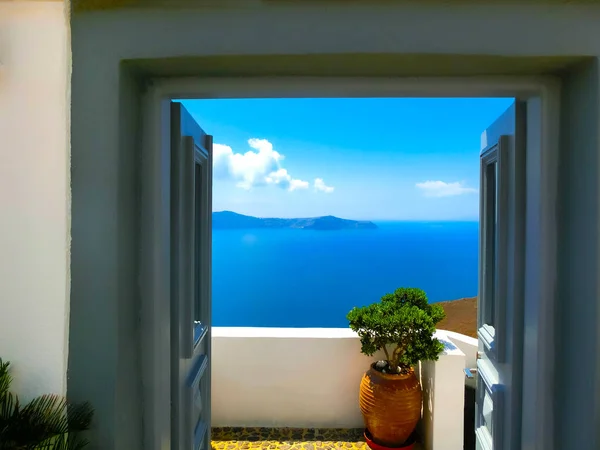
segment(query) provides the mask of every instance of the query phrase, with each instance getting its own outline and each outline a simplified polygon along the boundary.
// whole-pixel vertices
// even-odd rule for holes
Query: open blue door
[[[207,135],[195,121],[181,103],[171,102],[171,109],[171,424],[171,450],[210,449],[211,399],[211,239],[212,197],[212,136]]]
[[[482,134],[480,164],[480,256],[478,306],[478,330],[479,346],[477,370],[476,418],[475,429],[478,450],[496,450],[521,449],[523,339],[524,249],[525,213],[525,128],[526,106],[524,102],[517,101]]]

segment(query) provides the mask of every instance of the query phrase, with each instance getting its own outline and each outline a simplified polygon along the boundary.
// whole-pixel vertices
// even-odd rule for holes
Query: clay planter
[[[372,364],[370,369],[365,373],[361,381],[359,401],[360,408],[363,415],[365,426],[372,436],[373,441],[378,444],[389,448],[400,447],[406,442],[415,429],[421,415],[422,399],[422,391],[417,378],[412,368],[408,374],[393,375],[381,373],[374,368],[375,364]]]

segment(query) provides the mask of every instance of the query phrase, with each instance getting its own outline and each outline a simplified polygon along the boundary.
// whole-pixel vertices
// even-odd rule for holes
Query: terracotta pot
[[[389,447],[398,447],[406,441],[414,431],[421,416],[422,398],[421,387],[412,368],[409,373],[400,375],[384,374],[376,370],[373,363],[370,369],[365,373],[361,381],[359,401],[360,408],[363,415],[365,426],[373,437],[373,441],[381,445]]]

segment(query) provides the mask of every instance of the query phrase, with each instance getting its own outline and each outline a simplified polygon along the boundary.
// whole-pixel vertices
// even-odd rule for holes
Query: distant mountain
[[[230,211],[223,211],[221,212],[213,212],[212,217],[213,229],[246,229],[269,228],[277,229],[286,228],[317,230],[367,229],[374,229],[379,228],[373,222],[367,221],[358,221],[343,219],[332,216],[325,216],[310,218],[294,218],[290,219],[272,218],[260,218],[238,214]]]

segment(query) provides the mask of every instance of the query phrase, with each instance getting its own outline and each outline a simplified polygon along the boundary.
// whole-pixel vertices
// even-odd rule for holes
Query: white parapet
[[[436,337],[444,342],[446,349],[437,362],[427,361],[421,363],[421,381],[423,392],[423,406],[422,419],[420,425],[420,433],[425,450],[456,450],[463,449],[464,436],[465,378],[464,369],[466,365],[466,359],[465,354],[444,331],[438,330]]]
[[[360,353],[360,342],[357,335],[349,329],[329,328],[236,328],[214,327],[212,342],[212,426],[310,427],[321,428],[351,428],[364,426],[358,404],[359,383],[363,374],[376,357],[369,358]],[[420,371],[424,395],[423,419],[420,430],[426,450],[458,450],[463,448],[464,374],[465,354],[446,332],[438,331],[436,335],[446,343],[446,349],[437,362],[424,363]]]

